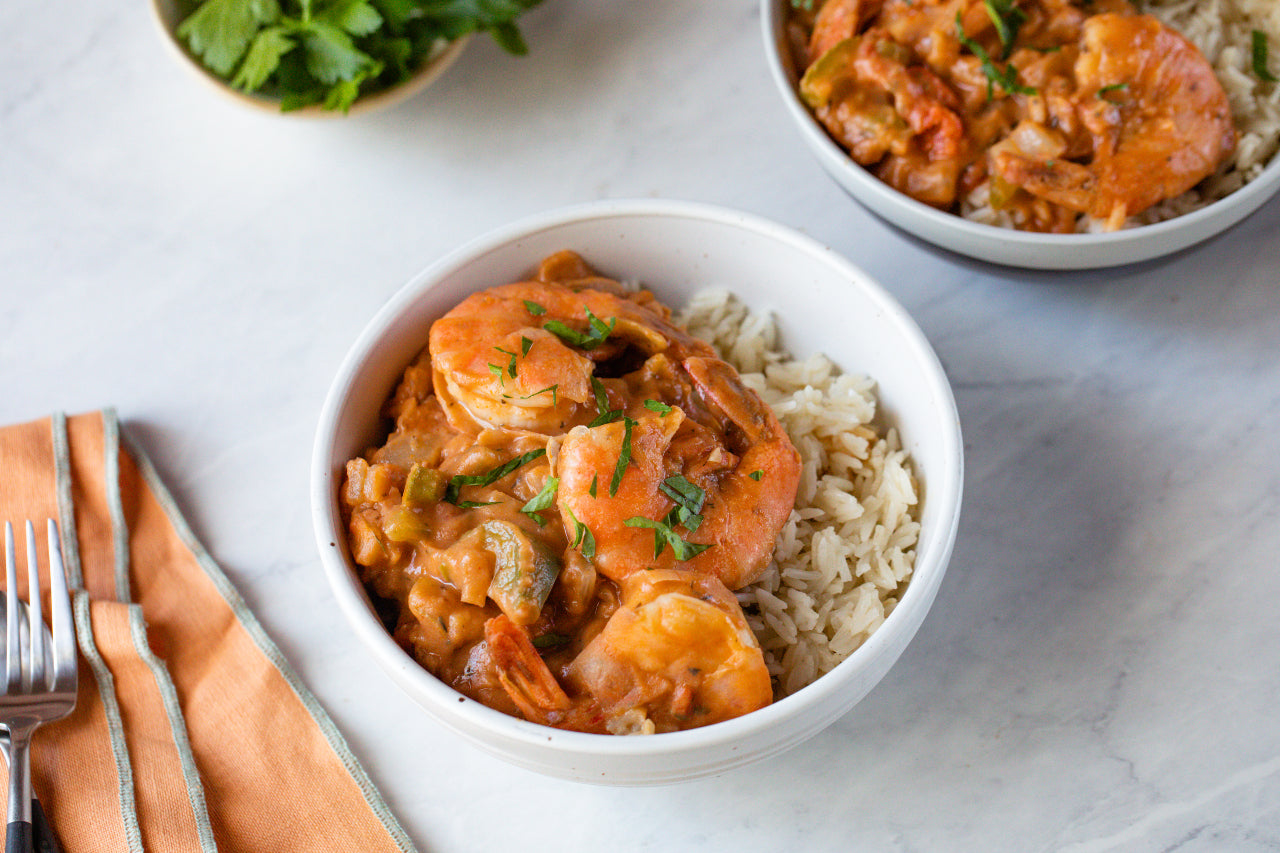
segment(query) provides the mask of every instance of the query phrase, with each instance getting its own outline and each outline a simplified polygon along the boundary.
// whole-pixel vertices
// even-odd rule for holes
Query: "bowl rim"
[[[287,112],[280,109],[280,99],[238,90],[204,66],[178,37],[176,30],[180,22],[176,0],[150,0],[151,18],[159,30],[168,53],[200,80],[230,101],[258,112],[285,118],[336,119],[352,117],[399,105],[430,86],[459,58],[474,35],[469,33],[451,41],[442,40],[416,70],[406,79],[394,85],[357,98],[346,112],[327,110],[316,104]]]
[[[1053,264],[1046,269],[1077,269],[1113,265],[1168,255],[1214,236],[1252,213],[1280,188],[1280,151],[1275,154],[1254,179],[1227,195],[1193,211],[1163,221],[1110,232],[1056,234],[1022,231],[970,220],[927,205],[889,186],[852,160],[802,104],[795,88],[794,69],[782,43],[785,0],[761,0],[761,22],[767,64],[787,110],[807,143],[825,167],[855,183],[861,193],[874,198],[876,204],[865,201],[861,194],[854,196],[874,213],[911,232],[910,222],[922,222],[936,229],[954,232],[954,238],[946,243],[918,234],[921,239],[981,260],[991,260],[1015,266],[1036,266],[1040,264],[991,257],[990,252],[980,253],[965,250],[969,243],[997,240],[1009,249],[998,254],[1015,257],[1034,249],[1089,250],[1097,253],[1074,264]],[[1142,251],[1140,245],[1160,242],[1163,237],[1167,242],[1160,250]],[[879,206],[900,213],[896,219]]]
[[[958,408],[940,360],[917,323],[886,289],[851,262],[806,235],[756,215],[704,203],[653,199],[613,199],[576,204],[525,217],[467,242],[422,269],[388,299],[361,331],[340,365],[322,407],[311,462],[311,495],[313,523],[325,573],[348,622],[383,666],[393,667],[413,684],[397,683],[416,699],[426,695],[443,707],[470,707],[465,713],[487,733],[532,747],[555,745],[564,753],[602,757],[670,755],[727,744],[769,728],[840,690],[846,678],[876,658],[898,633],[907,631],[904,647],[927,612],[948,565],[956,537],[962,498],[964,460]],[[930,472],[927,500],[938,502],[937,523],[942,532],[936,548],[915,566],[912,579],[895,610],[864,644],[830,672],[802,689],[748,715],[691,730],[665,733],[656,738],[633,738],[563,731],[509,716],[467,698],[431,675],[394,641],[373,614],[361,584],[334,538],[343,534],[333,523],[336,488],[330,460],[334,457],[335,429],[352,384],[380,338],[415,301],[473,260],[495,250],[548,231],[589,220],[653,218],[688,218],[736,227],[815,256],[858,285],[883,313],[882,322],[894,324],[927,369],[928,394],[945,407],[939,418],[953,426],[940,436],[947,468]],[[459,727],[440,710],[423,706],[431,716],[451,728]],[[909,614],[919,611],[913,626]]]

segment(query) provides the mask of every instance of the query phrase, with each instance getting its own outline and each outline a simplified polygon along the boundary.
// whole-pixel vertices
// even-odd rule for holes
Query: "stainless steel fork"
[[[33,850],[29,746],[32,734],[39,725],[67,716],[75,706],[77,685],[77,649],[70,599],[56,523],[49,519],[47,526],[51,627],[45,627],[34,525],[26,521],[29,603],[24,608],[17,594],[17,577],[12,523],[5,523],[6,600],[3,654],[5,666],[5,689],[0,698],[0,725],[7,727],[10,737],[10,785],[5,853],[25,853]]]

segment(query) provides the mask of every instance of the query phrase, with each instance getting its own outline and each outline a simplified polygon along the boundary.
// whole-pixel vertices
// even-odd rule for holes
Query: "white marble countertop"
[[[1280,199],[1222,236],[1163,262],[1084,274],[1037,274],[982,265],[934,251],[878,221],[839,191],[802,145],[765,70],[756,2],[548,0],[522,22],[533,53],[514,59],[480,38],[432,89],[391,112],[350,120],[300,121],[253,113],[223,101],[174,64],[156,35],[146,1],[76,4],[13,0],[0,4],[0,423],[113,406],[159,467],[197,532],[337,723],[421,851],[530,849],[531,839],[555,839],[554,850],[846,850],[1121,851],[1280,850]],[[309,454],[317,413],[340,358],[378,306],[418,270],[462,242],[527,214],[596,198],[652,196],[715,203],[764,215],[807,232],[855,260],[905,303],[935,346],[954,384],[967,442],[966,504],[954,557],[932,612],[901,660],[869,697],[823,734],[782,756],[715,779],[662,789],[609,789],[550,780],[501,764],[432,723],[370,663],[341,619],[318,565],[307,504]]]

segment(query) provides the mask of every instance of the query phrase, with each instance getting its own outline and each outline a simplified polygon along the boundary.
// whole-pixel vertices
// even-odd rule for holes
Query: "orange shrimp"
[[[602,629],[569,664],[564,675],[568,692],[560,685],[523,630],[504,617],[495,617],[486,624],[486,642],[499,681],[527,719],[559,728],[593,732],[608,731],[615,734],[663,732],[693,728],[740,716],[772,702],[772,686],[763,655],[734,595],[714,577],[674,569],[636,573],[623,582],[621,604]]]
[[[1210,175],[1234,149],[1237,140],[1228,100],[1209,63],[1190,42],[1152,16],[1108,13],[1088,17],[1082,27],[1080,55],[1074,67],[1080,121],[1093,138],[1093,153],[1086,164],[1063,158],[1042,159],[1005,148],[992,154],[992,170],[1005,180],[1041,198],[1104,221],[1111,230],[1160,201],[1180,195]]]
[[[725,362],[712,358],[690,357],[681,362],[698,398],[689,405],[700,405],[725,423],[728,447],[673,406],[666,414],[573,430],[565,435],[555,455],[554,470],[560,481],[557,499],[568,537],[575,539],[579,523],[592,533],[595,544],[595,565],[602,574],[618,582],[643,569],[679,567],[712,575],[734,590],[757,580],[771,558],[777,536],[793,509],[800,473],[800,457],[774,414]],[[682,522],[670,514],[679,507],[698,520]]]
[[[620,357],[629,347],[647,355],[659,352],[711,354],[711,348],[671,324],[669,311],[646,291],[624,292],[618,283],[589,274],[589,269],[576,254],[565,252],[544,260],[538,279],[495,287],[473,294],[433,324],[428,338],[434,389],[452,426],[467,433],[486,428],[506,428],[556,436],[575,424],[590,421],[595,414],[592,380],[597,364]]]

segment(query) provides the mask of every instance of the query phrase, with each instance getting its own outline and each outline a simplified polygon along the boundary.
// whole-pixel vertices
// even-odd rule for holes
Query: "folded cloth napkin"
[[[59,416],[0,429],[0,520],[58,518],[71,585],[81,654],[78,703],[72,716],[38,730],[32,748],[32,781],[64,849],[76,853],[103,851],[358,851],[376,853],[414,849],[331,721],[254,618],[230,582],[191,533],[149,461],[124,435],[112,411],[69,417]]]

